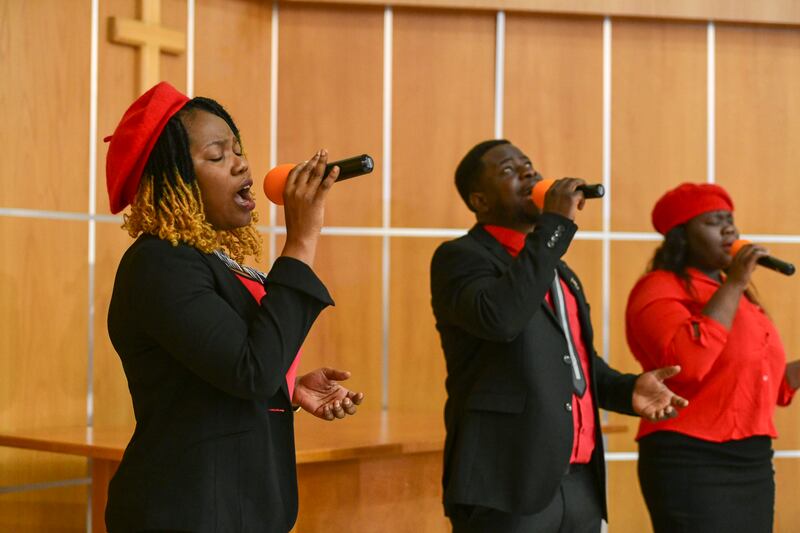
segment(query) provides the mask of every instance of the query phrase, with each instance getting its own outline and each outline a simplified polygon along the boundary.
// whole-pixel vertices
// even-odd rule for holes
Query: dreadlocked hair
[[[169,241],[174,247],[181,243],[192,246],[205,253],[212,253],[221,247],[236,261],[243,262],[246,256],[252,256],[260,261],[261,241],[256,225],[258,218],[255,210],[249,225],[231,230],[215,230],[206,219],[201,192],[196,177],[189,149],[189,138],[181,118],[196,110],[206,111],[223,119],[241,144],[240,133],[227,111],[217,102],[209,98],[197,97],[190,101],[168,121],[153,148],[146,164],[136,197],[131,205],[131,212],[123,216],[124,221],[122,227],[134,238],[144,233]]]

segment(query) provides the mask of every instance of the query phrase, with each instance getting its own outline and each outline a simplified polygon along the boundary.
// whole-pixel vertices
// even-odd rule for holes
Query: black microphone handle
[[[365,174],[371,173],[374,168],[374,162],[371,156],[364,154],[335,162],[327,163],[323,178],[328,175],[335,165],[341,169],[336,180],[338,182]]]
[[[577,190],[582,191],[586,199],[601,198],[604,196],[605,192],[604,186],[601,184],[585,184],[577,187]]]
[[[776,271],[788,276],[795,274],[795,266],[790,263],[782,261],[771,256],[763,256],[757,259],[757,264]]]

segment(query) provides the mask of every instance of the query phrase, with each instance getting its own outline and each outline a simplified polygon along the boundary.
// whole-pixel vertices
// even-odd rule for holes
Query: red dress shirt
[[[266,293],[265,287],[261,283],[237,273],[236,276],[244,285],[259,304]],[[286,377],[290,401],[293,397],[295,382],[300,359],[301,351],[298,352],[292,364],[287,372]]]
[[[660,270],[648,273],[637,282],[629,297],[626,313],[626,333],[630,349],[646,371],[669,365],[681,365],[682,371],[667,382],[673,391],[689,400],[689,404],[676,418],[656,423],[641,419],[637,439],[656,431],[673,431],[713,442],[736,440],[758,435],[777,437],[773,417],[776,404],[787,405],[795,394],[785,379],[785,354],[779,335],[772,322],[761,307],[742,296],[730,330],[711,318],[702,314],[702,310],[721,284],[695,269],[687,269],[695,295],[689,293],[683,280],[671,272]]]
[[[572,397],[573,437],[573,444],[570,463],[589,463],[595,447],[595,429],[594,406],[590,387],[589,356],[581,334],[581,329],[577,302],[567,283],[563,279],[559,279],[564,297],[570,329],[574,338],[574,347],[578,354],[588,389],[580,399],[574,393]],[[517,257],[524,246],[526,234],[499,226],[485,225],[484,229],[497,239],[512,257]],[[546,298],[548,304],[552,307],[551,297],[548,291]]]

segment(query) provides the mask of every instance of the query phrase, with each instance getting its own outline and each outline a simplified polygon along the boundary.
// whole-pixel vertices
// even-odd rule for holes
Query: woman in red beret
[[[322,150],[290,172],[284,194],[287,234],[284,249],[267,275],[241,264],[246,256],[259,257],[261,241],[256,228],[251,174],[236,125],[218,102],[204,98],[189,98],[162,82],[131,104],[112,136],[107,159],[107,181],[112,212],[131,206],[122,226],[136,239],[120,261],[108,314],[108,331],[128,379],[137,426],[109,488],[106,522],[109,532],[162,531],[288,532],[293,526],[297,512],[297,489],[293,432],[293,412],[301,408],[327,421],[354,413],[363,396],[339,385],[350,373],[323,368],[297,378],[297,352],[318,314],[333,301],[312,269],[327,194],[339,170],[323,177],[327,156]]]
[[[773,420],[775,405],[787,405],[800,384],[800,361],[787,364],[784,349],[775,326],[748,289],[757,259],[767,254],[765,248],[747,244],[732,259],[730,249],[739,234],[733,219],[733,203],[726,191],[717,185],[685,183],[665,194],[653,207],[653,225],[665,237],[650,263],[649,272],[638,281],[629,296],[626,314],[626,331],[629,347],[645,370],[668,365],[681,365],[681,372],[670,381],[674,392],[690,400],[680,417],[656,423],[641,419],[637,438],[639,445],[638,477],[656,533],[697,532],[771,533],[775,492],[771,439],[777,436]]]

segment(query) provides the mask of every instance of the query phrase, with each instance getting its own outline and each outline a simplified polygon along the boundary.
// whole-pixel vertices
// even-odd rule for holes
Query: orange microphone
[[[778,259],[771,256],[763,256],[758,258],[756,262],[760,265],[789,276],[795,274],[795,266],[792,264]],[[745,245],[751,244],[751,241],[743,239],[735,240],[730,249],[730,254],[733,258]]]
[[[543,208],[546,193],[556,180],[552,179],[542,179],[535,184],[532,191],[532,198],[535,204],[539,209]],[[602,184],[586,184],[578,186],[576,190],[583,192],[585,199],[602,198],[606,192]]]
[[[365,154],[327,164],[323,176],[326,177],[335,166],[339,167],[340,171],[336,180],[337,182],[352,178],[361,175],[371,173],[374,168],[374,162],[371,156]],[[283,205],[283,193],[289,173],[297,164],[283,164],[275,167],[266,174],[263,185],[264,191],[268,199],[275,204],[279,205]]]

